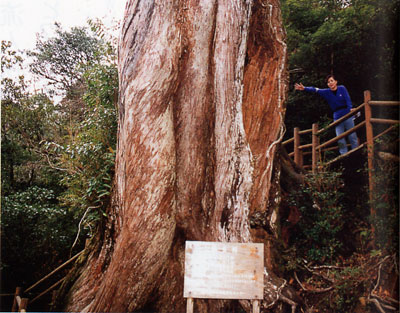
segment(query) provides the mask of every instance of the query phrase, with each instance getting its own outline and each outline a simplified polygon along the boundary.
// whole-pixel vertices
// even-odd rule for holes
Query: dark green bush
[[[340,172],[320,172],[315,174],[307,174],[302,188],[291,193],[289,197],[289,202],[291,206],[296,206],[301,214],[300,222],[296,225],[295,235],[296,239],[292,241],[298,257],[303,257],[312,261],[332,261],[338,254],[343,244],[340,239],[339,234],[342,229],[344,224],[343,217],[343,207],[341,201],[343,194],[342,190],[344,185]]]
[[[25,190],[11,194],[2,198],[2,216],[1,220],[2,236],[2,265],[3,279],[15,282],[20,285],[26,286],[47,273],[50,269],[54,268],[60,260],[66,260],[70,254],[70,249],[77,232],[77,226],[79,221],[75,220],[70,212],[64,208],[60,207],[53,190],[32,186]]]
[[[375,213],[370,219],[371,224],[375,230],[375,243],[377,248],[385,250],[389,253],[393,253],[398,254],[399,244],[399,163],[396,161],[389,161],[380,158],[378,153],[378,157],[375,157],[373,174],[374,188],[372,196],[372,201],[371,205]],[[391,155],[398,155],[398,138],[399,134],[398,129],[390,135],[382,137],[377,143],[376,148],[390,151]]]

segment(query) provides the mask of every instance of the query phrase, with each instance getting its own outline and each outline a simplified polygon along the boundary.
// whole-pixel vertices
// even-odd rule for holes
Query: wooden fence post
[[[21,287],[16,287],[16,289],[15,293],[12,307],[11,311],[13,312],[17,312],[18,308],[18,306],[17,297],[21,295],[22,289]]]
[[[300,152],[301,154],[300,148],[299,150],[300,142],[300,133],[299,135],[300,130],[297,126],[295,129],[294,127],[294,161],[298,166],[302,166],[301,157]]]
[[[372,115],[371,108],[369,102],[371,99],[371,95],[369,90],[364,91],[365,115],[365,120],[367,147],[368,167],[369,189],[370,213],[371,217],[375,217],[375,210],[372,202],[373,198],[374,183],[373,178],[373,174],[374,164],[373,166],[374,153],[373,130],[371,122]],[[375,231],[373,225],[371,225],[371,229],[374,239]]]
[[[318,136],[317,137],[318,129],[318,125],[319,124],[316,123],[312,124],[312,172],[315,173],[316,171],[318,158],[317,149],[316,149],[319,143]]]
[[[26,312],[26,311],[28,304],[28,298],[22,298],[21,301],[19,309],[19,312]]]

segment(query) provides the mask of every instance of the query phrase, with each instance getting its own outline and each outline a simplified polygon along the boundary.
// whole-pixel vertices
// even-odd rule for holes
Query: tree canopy
[[[55,22],[55,36],[47,39],[38,34],[35,50],[29,51],[28,54],[33,60],[30,65],[31,72],[43,78],[47,79],[50,85],[53,85],[60,90],[67,91],[80,82],[85,71],[89,68],[91,64],[100,62],[104,55],[103,44],[102,39],[89,34],[88,29],[84,27],[73,27],[68,31],[63,30],[61,24]]]

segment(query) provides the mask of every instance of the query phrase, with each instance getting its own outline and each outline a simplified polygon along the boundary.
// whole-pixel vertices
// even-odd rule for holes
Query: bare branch
[[[327,292],[333,289],[333,286],[331,286],[327,288],[319,289],[320,288],[313,289],[309,289],[305,288],[303,284],[300,281],[298,277],[296,271],[294,274],[296,280],[302,289],[307,292],[316,293],[322,293]]]
[[[342,266],[326,265],[321,265],[319,266],[315,266],[309,267],[315,270],[324,269],[341,269],[346,268]]]
[[[381,270],[383,264],[387,259],[391,257],[391,256],[387,255],[389,256],[387,256],[382,260],[378,263],[379,265],[377,281],[374,287],[371,292],[371,296],[374,293],[379,285],[380,280],[380,276]]]
[[[45,157],[46,155],[46,158],[50,167],[53,169],[56,169],[57,170],[69,172],[70,170],[57,167],[51,163],[50,159],[49,158],[48,154],[44,153],[40,153],[43,154]]]
[[[319,272],[314,271],[310,269],[307,265],[304,264],[304,267],[310,272],[315,275],[319,276],[328,281],[332,283],[335,283],[335,280],[330,278],[327,276]]]
[[[382,313],[385,313],[383,307],[390,310],[396,310],[396,308],[386,304],[382,304],[382,303],[378,301],[378,299],[382,301],[383,302],[388,302],[376,294],[376,291],[380,283],[381,271],[383,265],[388,259],[392,257],[388,255],[380,261],[377,265],[379,265],[378,271],[378,275],[376,283],[369,296],[368,297],[368,302],[371,303],[375,304],[376,308]],[[390,300],[394,300],[395,299],[393,299],[389,297]],[[399,302],[395,300],[396,301],[394,302]]]
[[[81,225],[90,209],[99,208],[100,206],[100,205],[98,206],[91,206],[87,208],[78,225],[78,231],[74,242],[72,246],[71,247],[70,251],[72,252],[72,250],[76,244],[78,240],[80,233],[81,229]]]

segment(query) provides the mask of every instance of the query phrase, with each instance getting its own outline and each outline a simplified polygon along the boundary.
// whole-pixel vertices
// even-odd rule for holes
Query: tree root
[[[296,292],[292,287],[288,285],[286,280],[276,277],[267,272],[266,268],[264,271],[264,299],[261,305],[262,308],[266,309],[270,309],[276,305],[280,301],[290,305],[291,307],[292,313],[296,311],[297,306],[302,303],[302,299],[298,296]]]
[[[338,296],[338,291],[343,289],[343,283],[349,280],[353,281],[352,286],[353,289],[363,283],[371,282],[372,277],[376,277],[376,281],[372,284],[367,284],[371,286],[369,290],[365,290],[360,300],[362,306],[368,304],[374,306],[376,311],[382,313],[397,312],[399,308],[400,302],[391,296],[382,284],[382,271],[387,272],[389,267],[389,272],[395,264],[391,263],[396,261],[395,255],[388,255],[379,259],[372,257],[367,257],[361,260],[359,273],[364,274],[353,274],[354,276],[350,276],[349,271],[353,265],[346,266],[328,265],[311,266],[310,264],[303,264],[304,270],[312,275],[311,281],[315,280],[315,286],[303,283],[296,272],[294,272],[294,278],[304,295],[301,308],[302,312],[312,312],[312,306],[310,309],[307,301],[308,299],[307,294],[314,295],[325,293],[333,294],[331,296]],[[288,287],[285,280],[279,288],[275,288],[275,292],[274,297],[265,308],[272,308],[279,300],[292,306],[292,312],[295,312],[296,308],[300,303],[296,298],[286,296],[285,291]],[[325,284],[326,288],[320,288]],[[275,281],[274,283],[279,286]]]
[[[385,262],[389,259],[391,258],[391,256],[387,256],[377,264],[379,264],[379,265],[376,284],[368,296],[367,301],[369,303],[373,303],[378,310],[378,311],[382,313],[386,313],[385,309],[384,308],[389,310],[396,311],[398,308],[399,301],[396,300],[389,297],[385,299],[384,299],[376,294],[376,291],[380,283],[381,273],[382,267]],[[392,303],[397,304],[397,308],[396,308],[391,305]]]

